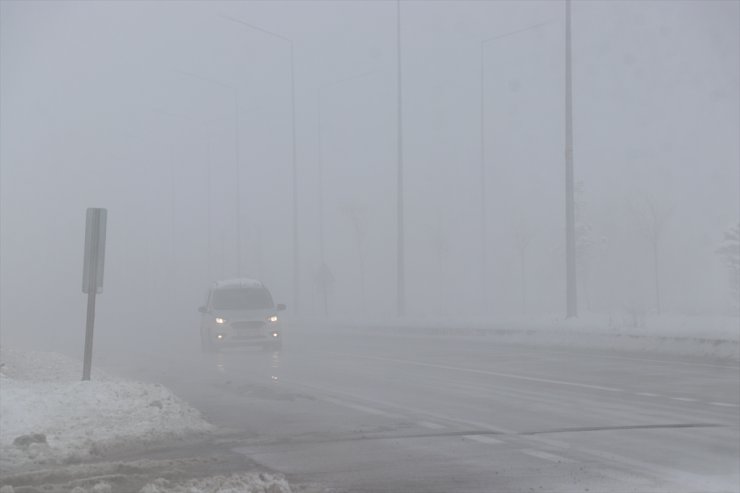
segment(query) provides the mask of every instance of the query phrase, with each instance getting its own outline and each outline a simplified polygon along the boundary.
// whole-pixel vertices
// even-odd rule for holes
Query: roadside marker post
[[[92,356],[93,334],[95,311],[96,294],[102,293],[104,268],[107,213],[107,209],[99,208],[88,208],[86,216],[85,244],[84,251],[82,292],[88,294],[84,355],[82,381],[90,380]]]

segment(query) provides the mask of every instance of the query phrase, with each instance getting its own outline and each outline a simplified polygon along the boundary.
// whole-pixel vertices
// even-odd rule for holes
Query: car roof
[[[221,280],[213,283],[211,289],[228,289],[239,288],[254,287],[252,288],[260,287],[264,287],[262,283],[256,279],[246,278],[237,278],[235,279]]]

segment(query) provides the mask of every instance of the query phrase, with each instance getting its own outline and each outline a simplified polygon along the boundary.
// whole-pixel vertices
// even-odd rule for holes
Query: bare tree
[[[632,209],[636,219],[637,228],[642,237],[647,240],[651,248],[653,262],[654,286],[656,312],[659,316],[662,312],[659,267],[659,253],[661,240],[664,233],[671,214],[671,210],[665,207],[659,206],[651,197],[645,197],[639,206],[633,205]]]
[[[740,223],[725,230],[723,240],[715,252],[721,256],[728,270],[728,278],[732,304],[735,311],[740,311]]]

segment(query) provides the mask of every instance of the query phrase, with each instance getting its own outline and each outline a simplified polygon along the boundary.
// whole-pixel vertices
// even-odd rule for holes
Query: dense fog
[[[86,298],[81,292],[85,212],[88,207],[108,208],[105,289],[98,299],[96,344],[109,349],[123,343],[185,341],[197,345],[198,308],[211,281],[246,276],[263,280],[292,319],[391,320],[397,317],[397,174],[400,150],[403,167],[405,318],[499,321],[531,317],[565,318],[565,105],[564,4],[560,2],[404,1],[400,2],[400,44],[397,38],[398,4],[392,1],[198,2],[2,2],[0,32],[1,323],[3,344],[81,352]],[[572,7],[574,152],[579,313],[613,314],[615,323],[632,323],[636,314],[725,315],[737,313],[737,296],[721,248],[725,232],[738,225],[740,192],[739,3],[723,1],[574,1]],[[294,284],[293,220],[297,225],[298,283]]]

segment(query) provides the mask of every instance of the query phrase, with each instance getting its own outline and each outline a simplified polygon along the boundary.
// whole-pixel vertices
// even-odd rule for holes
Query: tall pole
[[[397,130],[398,134],[397,139],[397,316],[400,317],[404,316],[406,311],[405,300],[404,223],[403,178],[403,111],[402,88],[402,63],[401,40],[401,1],[397,0],[397,95],[398,99],[397,104]]]
[[[236,249],[237,247],[236,258],[237,264],[236,273],[237,277],[242,277],[242,245],[241,224],[242,220],[241,215],[241,182],[240,149],[239,137],[240,135],[239,116],[238,97],[238,90],[234,87],[234,92],[235,140],[236,182]]]
[[[324,172],[323,149],[323,112],[324,90],[350,81],[371,75],[375,71],[371,71],[336,80],[319,87],[317,93],[317,116],[318,138],[318,191],[319,213],[319,223],[320,275],[322,290],[324,316],[328,319],[328,301],[327,284],[330,271],[326,263],[324,226],[325,222],[324,199]]]
[[[481,263],[480,271],[481,277],[481,294],[483,302],[482,307],[484,311],[487,311],[488,298],[487,271],[487,215],[486,192],[486,178],[485,167],[486,163],[485,148],[485,65],[484,49],[486,41],[481,41],[480,56],[480,99],[481,103],[480,114],[480,191],[481,210],[480,219]]]
[[[295,100],[294,55],[294,46],[292,41],[290,41],[291,87],[291,129],[292,151],[292,228],[293,250],[292,254],[293,264],[293,314],[300,314],[300,262],[299,249],[298,226],[298,195],[296,133]]]
[[[550,23],[548,22],[543,22],[485,39],[480,42],[480,173],[479,177],[480,181],[480,200],[481,206],[480,221],[481,263],[480,273],[481,275],[481,285],[482,305],[484,309],[489,308],[488,287],[488,251],[486,181],[486,148],[485,143],[486,127],[485,108],[486,104],[485,93],[485,86],[486,82],[485,73],[485,49],[488,43],[542,27]]]
[[[573,147],[572,122],[572,84],[571,61],[571,0],[566,0],[565,65],[566,63],[565,80],[565,172],[566,181],[565,185],[566,205],[566,318],[577,317],[576,257],[575,246],[575,221],[574,188]]]
[[[207,231],[208,235],[207,242],[207,279],[209,282],[213,280],[212,270],[212,237],[213,233],[212,228],[212,161],[211,155],[212,151],[211,147],[210,130],[208,123],[205,123],[206,137],[206,157],[207,189],[207,195],[206,199],[207,207]]]
[[[323,181],[323,135],[322,126],[323,122],[322,115],[322,93],[320,88],[318,92],[318,109],[317,113],[318,121],[318,190],[319,212],[319,229],[320,277],[321,283],[324,317],[328,318],[327,282],[326,275],[325,251],[324,230],[324,204]]]
[[[293,310],[296,315],[300,310],[300,267],[298,221],[298,202],[296,134],[295,99],[295,82],[294,75],[295,71],[294,54],[294,44],[292,40],[282,35],[248,23],[236,18],[224,15],[220,15],[222,18],[241,25],[247,29],[254,30],[289,43],[290,49],[290,68],[291,90],[291,129],[292,151],[292,225],[293,247],[292,257],[293,263]]]
[[[236,212],[235,224],[236,244],[236,273],[237,277],[241,276],[242,265],[241,208],[241,180],[240,157],[240,131],[239,126],[240,114],[238,102],[238,87],[223,82],[219,80],[193,73],[180,70],[172,70],[179,74],[198,79],[209,84],[218,86],[234,92],[234,126],[235,166],[235,190],[236,196],[235,200]]]
[[[154,112],[164,116],[202,125],[205,138],[206,168],[206,199],[207,239],[207,253],[206,272],[208,280],[212,280],[212,260],[213,242],[212,237],[213,233],[212,226],[212,156],[211,129],[210,122],[215,120],[200,120],[191,118],[185,115],[173,113],[161,110],[151,110]],[[174,219],[175,203],[174,196],[175,186],[174,157],[172,157],[171,176],[171,217],[173,244],[174,245]],[[174,247],[173,248],[173,258],[174,256]]]

